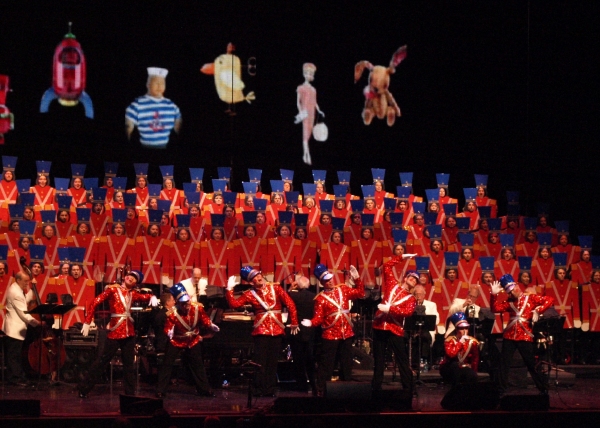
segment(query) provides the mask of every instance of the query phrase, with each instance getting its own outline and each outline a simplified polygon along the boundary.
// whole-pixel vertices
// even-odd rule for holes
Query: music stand
[[[59,305],[53,305],[50,312],[47,314],[57,315],[59,316],[58,335],[58,351],[56,357],[56,362],[57,372],[56,381],[51,384],[56,385],[67,384],[60,380],[60,373],[61,367],[60,363],[62,344],[63,337],[62,336],[62,324],[64,315],[68,312],[75,308],[77,305],[70,303],[63,303]],[[61,300],[64,302],[65,300],[61,294]]]
[[[411,317],[405,318],[404,327],[406,331],[417,332],[418,334],[418,358],[420,363],[422,356],[422,344],[421,335],[424,329],[427,332],[436,330],[436,315],[412,315]],[[409,364],[412,371],[412,337],[409,336]],[[416,383],[420,384],[420,368],[417,372],[417,378]]]
[[[552,358],[554,354],[554,339],[551,340],[551,336],[555,338],[560,334],[563,333],[564,324],[567,316],[558,316],[560,317],[543,318],[533,325],[534,334],[538,334],[546,339],[546,358],[548,361],[543,360],[538,362],[538,365],[547,365],[547,378],[549,384],[552,368],[555,372],[554,386],[559,387],[570,388],[574,384],[561,384],[558,379],[558,372],[563,370],[558,368],[558,362],[553,362]]]

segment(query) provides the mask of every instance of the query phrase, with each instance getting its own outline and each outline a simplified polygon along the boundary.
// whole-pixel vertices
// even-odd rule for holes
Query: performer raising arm
[[[519,351],[538,390],[543,394],[547,394],[548,386],[543,380],[540,374],[535,369],[533,334],[532,324],[538,321],[539,315],[555,303],[551,297],[527,293],[523,292],[510,274],[506,274],[492,284],[490,302],[492,310],[497,313],[508,312],[510,319],[508,324],[504,330],[501,360],[500,388],[504,390],[508,387],[508,373],[515,349]],[[498,294],[503,290],[510,295],[506,301],[498,301]]]
[[[335,367],[336,355],[339,351],[341,370],[341,380],[350,381],[352,372],[352,339],[354,335],[353,326],[350,315],[350,301],[364,298],[364,285],[357,270],[354,266],[350,265],[350,273],[356,285],[355,289],[343,283],[339,284],[333,281],[334,275],[328,271],[325,265],[319,264],[314,268],[314,274],[324,287],[324,291],[315,297],[314,315],[311,320],[307,319],[302,320],[302,325],[308,327],[322,325],[322,345],[321,356],[318,367],[317,378],[317,396],[323,397],[326,392],[326,382],[331,379]]]
[[[402,259],[414,256],[414,254],[407,254],[394,257],[383,265],[382,301],[379,305],[373,321],[373,331],[374,341],[373,345],[374,361],[374,373],[372,383],[373,391],[381,390],[383,379],[385,363],[385,355],[387,346],[391,347],[394,353],[399,371],[402,385],[404,390],[412,391],[412,373],[409,363],[404,338],[404,319],[412,315],[416,306],[416,298],[410,293],[418,282],[419,276],[416,271],[408,271],[405,276],[402,285],[397,282],[393,272],[393,267],[402,261]]]

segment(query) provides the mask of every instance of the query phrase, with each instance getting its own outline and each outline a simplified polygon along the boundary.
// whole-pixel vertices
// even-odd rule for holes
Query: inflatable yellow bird
[[[249,92],[245,97],[242,91],[245,87],[241,77],[241,63],[239,57],[233,54],[235,48],[233,44],[229,43],[227,47],[227,53],[217,57],[214,62],[203,65],[200,71],[205,74],[214,75],[215,84],[219,98],[224,102],[230,104],[238,103],[245,100],[250,104],[252,100],[256,100],[254,92]]]

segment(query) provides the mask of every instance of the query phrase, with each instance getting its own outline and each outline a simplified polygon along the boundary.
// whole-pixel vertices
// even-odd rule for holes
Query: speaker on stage
[[[2,399],[0,402],[0,416],[14,416],[35,417],[39,417],[41,413],[40,400],[20,399]]]
[[[500,401],[500,406],[501,410],[518,411],[545,411],[549,410],[549,397],[546,393],[545,395],[505,395]]]
[[[336,382],[327,382],[326,387],[326,400],[329,411],[353,411],[357,412],[370,411],[372,408],[371,399],[372,387],[370,382],[334,381]]]
[[[491,410],[497,408],[500,401],[499,392],[496,384],[489,382],[481,382],[470,384],[460,384],[453,387],[446,393],[441,402],[442,409],[450,410],[463,411],[486,410]]]
[[[154,398],[133,396],[120,394],[120,413],[123,415],[153,415],[156,410],[163,408],[163,400]]]

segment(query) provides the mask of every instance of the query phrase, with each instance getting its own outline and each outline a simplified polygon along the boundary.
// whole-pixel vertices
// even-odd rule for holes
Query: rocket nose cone
[[[202,66],[200,70],[203,73],[209,75],[214,75],[214,63],[207,63]]]

